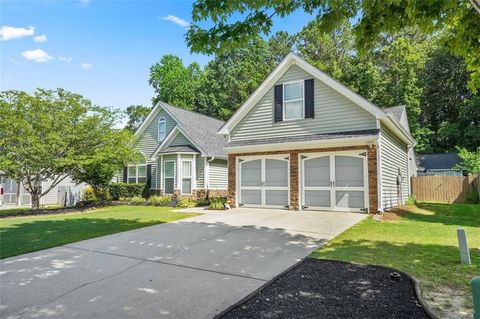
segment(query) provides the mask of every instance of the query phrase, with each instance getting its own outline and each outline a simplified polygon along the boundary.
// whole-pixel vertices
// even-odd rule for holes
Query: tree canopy
[[[54,90],[45,90],[39,89],[32,94],[20,91],[5,91],[0,93],[0,168],[10,177],[23,183],[26,189],[32,196],[32,207],[38,208],[40,198],[46,194],[68,176],[79,182],[95,183],[89,172],[96,171],[99,166],[109,167],[109,172],[116,171],[135,156],[128,144],[130,136],[128,131],[113,129],[117,119],[116,113],[104,108],[93,106],[90,101],[77,94],[60,89]],[[105,169],[101,178],[109,182],[114,175],[105,175]],[[42,188],[42,183],[47,180],[53,181],[48,188]]]
[[[251,38],[261,34],[268,36],[272,28],[275,17],[285,17],[299,10],[315,16],[320,32],[327,34],[338,28],[344,21],[355,21],[352,30],[355,46],[360,55],[367,52],[379,41],[384,34],[392,34],[409,27],[414,27],[429,35],[446,30],[445,45],[455,54],[463,58],[471,75],[470,80],[470,88],[475,92],[480,86],[480,21],[479,14],[469,1],[434,0],[430,1],[400,0],[401,1],[317,0],[296,1],[266,0],[249,1],[239,0],[222,0],[218,1],[198,0],[193,5],[192,18],[193,22],[186,35],[187,42],[193,52],[212,54],[242,48]],[[201,27],[203,22],[208,22],[209,28]]]

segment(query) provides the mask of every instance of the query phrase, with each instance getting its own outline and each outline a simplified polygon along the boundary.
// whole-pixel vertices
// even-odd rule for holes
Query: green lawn
[[[343,233],[328,244],[313,253],[313,257],[340,260],[358,263],[381,265],[392,267],[408,273],[420,281],[422,293],[427,300],[442,314],[451,313],[459,314],[471,307],[469,282],[474,276],[478,276],[480,271],[480,205],[423,203],[405,209],[406,213],[391,216],[392,220],[377,221],[370,217]],[[472,260],[472,265],[460,265],[456,231],[458,227],[466,228]]]
[[[172,221],[196,215],[172,211],[172,207],[134,206],[111,206],[86,212],[65,214],[7,218],[0,220],[0,258],[4,258],[87,239],[158,224]]]

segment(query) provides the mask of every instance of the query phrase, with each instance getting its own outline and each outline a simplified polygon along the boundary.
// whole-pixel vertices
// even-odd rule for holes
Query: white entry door
[[[347,211],[366,211],[368,204],[367,163],[366,152],[361,151],[359,152],[345,152],[330,154],[307,154],[301,155],[302,200],[302,209],[330,210]]]
[[[288,156],[284,156],[266,157],[247,157],[239,159],[239,189],[238,194],[239,206],[256,207],[288,208],[289,202],[289,163]]]

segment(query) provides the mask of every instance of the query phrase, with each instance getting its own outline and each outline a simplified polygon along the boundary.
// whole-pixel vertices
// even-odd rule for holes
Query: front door
[[[289,202],[289,157],[284,155],[283,156],[267,157],[247,157],[239,159],[239,206],[254,207],[288,208]]]
[[[365,211],[368,206],[367,163],[366,152],[361,151],[359,152],[345,152],[329,154],[305,154],[301,155],[302,186],[301,202],[302,200],[302,209],[333,210],[344,211]]]

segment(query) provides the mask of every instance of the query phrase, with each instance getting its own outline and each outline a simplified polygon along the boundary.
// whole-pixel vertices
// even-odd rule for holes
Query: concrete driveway
[[[235,209],[229,212],[215,212],[171,223],[163,224],[84,241],[2,260],[0,271],[0,318],[210,318],[255,290],[327,241],[367,216],[354,213],[298,212],[252,209]]]

